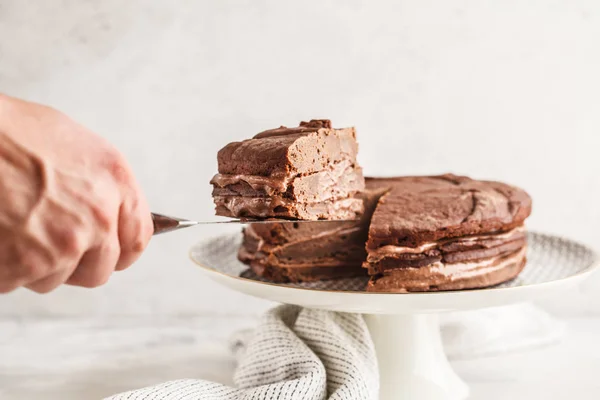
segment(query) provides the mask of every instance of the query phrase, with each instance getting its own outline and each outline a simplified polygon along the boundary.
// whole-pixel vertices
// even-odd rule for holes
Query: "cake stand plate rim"
[[[576,285],[600,267],[598,253],[581,243],[555,235],[533,232],[531,234],[568,242],[585,248],[591,255],[590,264],[576,273],[559,279],[511,287],[497,287],[452,291],[397,293],[389,293],[334,290],[286,286],[278,283],[265,282],[225,273],[200,262],[196,254],[202,246],[219,237],[230,237],[231,233],[214,236],[205,239],[192,246],[189,252],[190,259],[209,278],[236,291],[279,303],[296,304],[301,306],[346,312],[356,312],[372,314],[434,313],[466,309],[474,309],[504,305],[522,301],[528,301]]]

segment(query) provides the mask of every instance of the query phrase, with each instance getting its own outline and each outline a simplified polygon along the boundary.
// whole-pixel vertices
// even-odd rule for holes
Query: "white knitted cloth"
[[[179,380],[114,396],[109,400],[239,400],[286,400],[307,399],[362,400],[377,399],[378,389],[378,372],[374,348],[366,325],[361,315],[315,310],[286,305],[275,308],[264,316],[255,330],[237,333],[232,346],[238,360],[238,366],[234,378],[235,388],[200,380]],[[559,341],[564,332],[564,324],[538,308],[528,304],[519,304],[511,306],[449,314],[442,317],[442,336],[447,355],[451,358],[470,358],[503,354],[546,345]]]
[[[236,388],[201,380],[182,380],[167,382],[160,385],[113,396],[109,400],[235,400],[312,400],[360,400],[378,399],[378,373],[375,352],[367,327],[361,315],[329,312],[286,305],[277,307],[266,314],[246,344],[237,352],[239,363],[234,378]]]

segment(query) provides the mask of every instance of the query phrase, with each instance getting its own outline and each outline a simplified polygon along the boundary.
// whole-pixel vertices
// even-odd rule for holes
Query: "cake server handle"
[[[151,213],[151,217],[153,222],[154,231],[153,235],[169,232],[192,226],[199,224],[199,222],[173,217],[171,217],[155,213]]]

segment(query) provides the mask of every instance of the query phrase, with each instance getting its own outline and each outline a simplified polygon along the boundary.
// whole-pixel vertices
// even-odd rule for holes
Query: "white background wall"
[[[331,1],[231,0],[210,1],[118,0],[50,0],[44,1],[0,0],[0,91],[55,106],[112,141],[127,155],[155,211],[193,218],[209,218],[213,212],[208,181],[216,169],[216,151],[229,141],[246,138],[261,130],[316,117],[331,118],[337,127],[356,125],[361,146],[360,159],[368,175],[419,174],[452,172],[507,181],[525,187],[535,199],[530,227],[569,236],[600,248],[600,156],[600,2],[593,0],[527,0],[485,1],[477,0]],[[22,290],[0,298],[0,315],[179,314],[258,312],[266,303],[227,291],[204,279],[187,258],[187,248],[197,240],[214,232],[213,228],[202,228],[155,238],[140,262],[127,271],[116,274],[107,286],[92,291],[66,287],[44,297]],[[600,277],[594,278],[578,292],[545,302],[552,310],[564,314],[600,314]]]

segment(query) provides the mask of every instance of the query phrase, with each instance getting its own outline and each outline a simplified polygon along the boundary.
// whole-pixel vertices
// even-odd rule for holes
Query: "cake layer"
[[[447,238],[481,235],[499,231],[506,231],[522,225],[524,220],[531,213],[531,199],[523,190],[498,182],[476,181],[469,178],[450,175],[432,176],[388,178],[381,182],[389,184],[390,190],[381,200],[373,216],[367,245],[369,252],[383,246],[391,245],[413,247]]]
[[[211,181],[214,187],[213,196],[231,196],[256,197],[279,196],[305,203],[311,203],[349,197],[364,189],[364,179],[361,168],[347,160],[336,163],[321,171],[310,174],[292,177],[280,178],[246,175],[231,175],[217,174]]]
[[[384,246],[370,251],[364,266],[369,269],[370,274],[376,274],[391,269],[409,267],[421,267],[437,262],[451,263],[472,261],[510,254],[526,246],[526,236],[525,229],[521,226],[508,232],[447,239],[421,245],[417,247],[409,247],[390,245]]]
[[[216,205],[216,211],[217,215],[238,218],[248,217],[259,218],[269,218],[273,217],[280,218],[308,220],[317,220],[321,219],[336,220],[351,220],[355,219],[362,214],[364,210],[362,201],[355,198],[348,198],[340,200],[315,203],[299,203],[289,199],[280,197],[255,197],[255,198],[236,196],[214,196],[214,201]]]
[[[365,275],[365,269],[351,265],[337,266],[320,266],[316,267],[308,266],[304,266],[292,268],[285,268],[275,267],[271,265],[252,261],[249,264],[250,268],[259,276],[273,282],[307,282],[323,280],[344,278]]]
[[[300,174],[308,174],[320,171],[334,163],[349,160],[353,162],[356,158],[358,147],[354,128],[332,129],[330,120],[313,120],[309,122],[302,122],[298,128],[281,127],[273,130],[263,132],[250,139],[229,144],[218,152],[218,173],[226,175],[255,175],[282,179]]]
[[[247,227],[253,229],[249,230],[264,241],[261,243],[265,246],[276,246],[312,239],[317,239],[323,236],[331,233],[335,234],[341,229],[350,229],[359,225],[354,221],[344,221],[342,222],[329,222],[325,225],[321,224],[303,223],[279,223],[279,222],[255,224],[251,224]]]
[[[254,231],[252,227],[248,227],[245,232],[245,238],[242,248],[244,252],[240,252],[240,260],[245,261],[260,260],[261,263],[276,267],[294,268],[301,267],[312,267],[359,266],[366,255],[364,247],[361,243],[360,230],[356,228],[343,228],[333,229],[315,237],[310,237],[280,245],[271,245],[267,243]]]
[[[493,286],[515,278],[524,268],[526,261],[526,246],[518,251],[511,254],[472,262],[450,263],[437,262],[427,266],[415,268],[411,267],[395,269],[372,276],[366,291],[375,292],[398,293],[432,291],[472,289]]]
[[[262,224],[252,224],[244,230],[244,240],[238,255],[240,260],[250,265],[257,274],[276,281],[307,281],[349,276],[365,275],[367,271],[360,267],[366,256],[365,243],[367,239],[368,229],[371,216],[379,197],[383,194],[383,190],[368,190],[358,195],[358,199],[364,203],[365,212],[358,221],[330,222],[323,224],[282,223]]]

